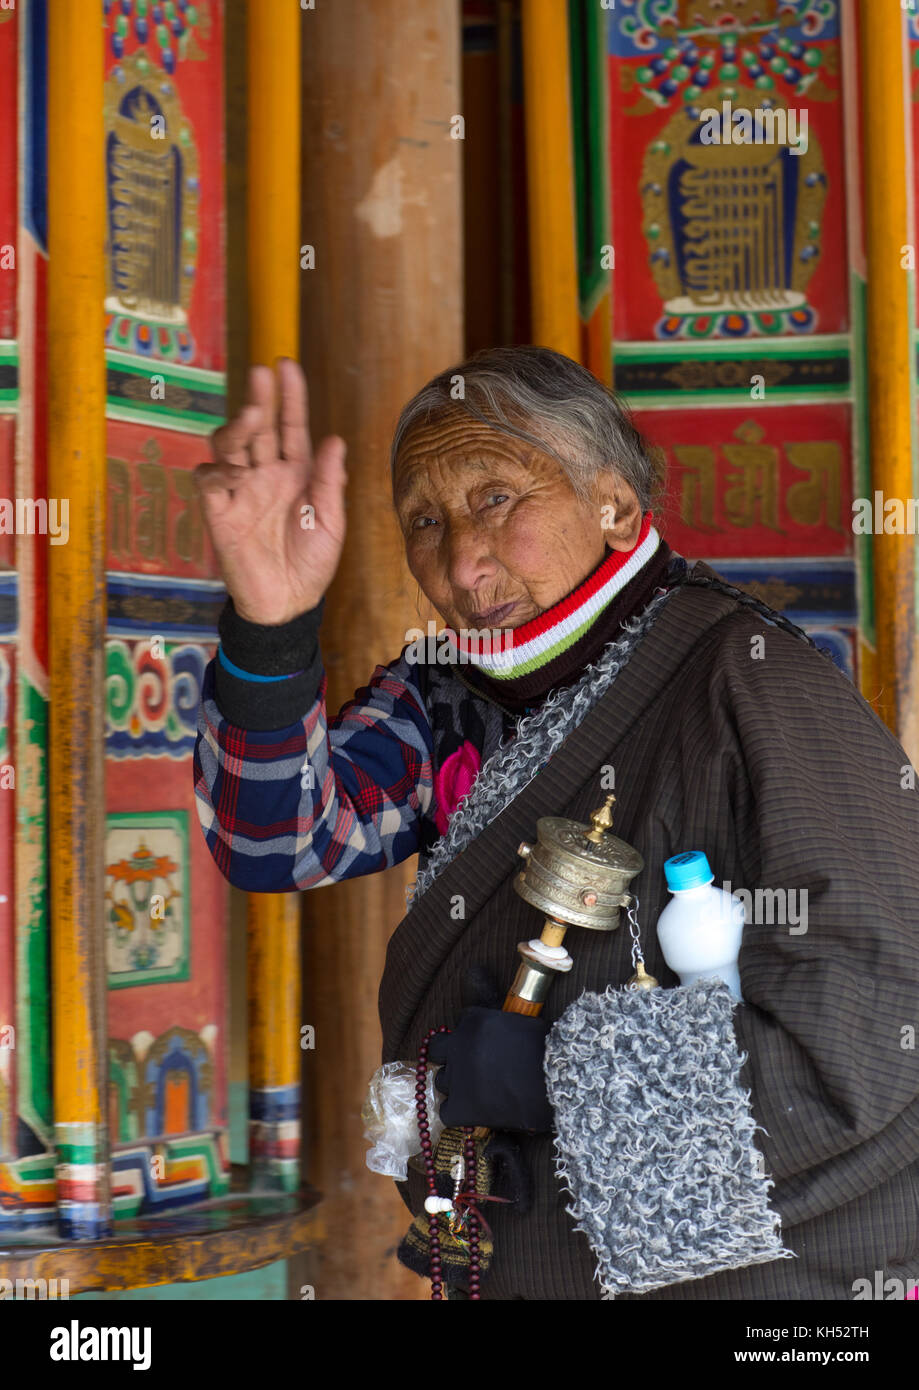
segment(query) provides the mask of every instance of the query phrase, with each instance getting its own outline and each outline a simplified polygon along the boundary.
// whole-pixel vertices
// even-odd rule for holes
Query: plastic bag
[[[371,1171],[403,1181],[407,1178],[408,1159],[421,1151],[415,1096],[416,1070],[414,1065],[404,1062],[393,1062],[382,1065],[372,1077],[361,1114],[364,1125],[364,1137],[373,1144],[366,1154],[366,1164]],[[437,1108],[439,1100],[434,1091],[434,1068],[428,1068],[426,1102],[432,1144],[435,1148],[443,1127]]]

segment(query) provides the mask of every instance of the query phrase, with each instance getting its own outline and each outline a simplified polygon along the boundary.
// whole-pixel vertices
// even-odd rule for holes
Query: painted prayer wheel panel
[[[197,706],[223,595],[201,519],[190,471],[208,455],[204,437],[224,418],[224,327],[222,6],[212,3],[177,12],[171,25],[117,5],[107,6],[105,95],[107,223],[105,327],[108,376],[108,639],[106,653],[106,759],[105,932],[108,997],[109,1112],[115,1218],[191,1203],[228,1188],[226,886],[210,858],[198,828],[191,773]]]
[[[609,11],[614,209],[617,261],[630,275],[618,277],[615,306],[617,339],[679,341],[837,333],[849,326],[848,271],[844,236],[846,201],[839,6],[795,0],[765,18],[764,6],[756,6],[757,20],[744,19],[744,12],[682,27],[677,6],[638,0]],[[701,20],[701,6],[691,6],[694,19]]]
[[[225,357],[222,4],[212,0],[176,10],[169,22],[158,23],[151,7],[100,2],[105,60],[106,297],[104,307],[108,400],[107,633],[104,711],[106,753],[104,959],[108,992],[108,1114],[115,1218],[159,1211],[222,1193],[228,1189],[227,1097],[228,1027],[226,936],[227,890],[199,831],[191,778],[196,716],[204,667],[213,654],[223,593],[201,521],[190,471],[208,455],[205,438],[225,416]],[[4,533],[0,537],[0,1228],[16,1229],[55,1219],[55,1192],[50,1099],[45,737],[47,697],[45,536]],[[0,496],[44,496],[45,234],[45,5],[35,0],[27,7],[0,11],[0,130],[16,130],[18,86],[30,136],[17,190],[16,139],[0,141]],[[30,40],[20,72],[17,60],[27,26]],[[16,333],[17,291],[23,332]]]
[[[609,11],[607,24],[614,271],[614,375],[648,440],[659,450],[667,481],[661,519],[663,532],[676,550],[706,562],[802,624],[851,677],[866,680],[865,655],[874,637],[867,575],[871,540],[853,535],[853,499],[867,491],[866,402],[864,395],[864,261],[859,200],[860,129],[853,72],[857,40],[853,7],[834,0],[791,0],[779,5],[630,0]]]

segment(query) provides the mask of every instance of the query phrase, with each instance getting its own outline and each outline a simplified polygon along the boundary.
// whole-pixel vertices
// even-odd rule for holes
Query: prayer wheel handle
[[[537,823],[537,844],[521,843],[516,851],[525,864],[513,881],[516,893],[545,914],[541,936],[518,944],[520,965],[503,1005],[503,1011],[534,1017],[539,1016],[555,975],[570,972],[574,962],[562,942],[572,925],[608,932],[619,927],[620,908],[629,908],[634,900],[627,887],[644,866],[644,859],[634,848],[612,834],[614,794],[610,793],[590,817],[591,826],[570,819],[542,818]],[[476,1138],[486,1137],[488,1130],[475,1129]]]
[[[521,963],[503,1006],[504,1011],[538,1017],[555,974],[569,972],[574,962],[562,944],[570,926],[583,926],[593,930],[612,931],[619,926],[620,907],[629,907],[634,900],[627,890],[631,879],[645,867],[642,857],[630,846],[612,834],[614,796],[611,792],[591,815],[590,826],[569,819],[541,818],[537,825],[537,844],[521,843],[517,851],[525,866],[513,883],[518,894],[545,913],[541,936],[518,945]]]
[[[504,1000],[503,1011],[535,1017],[540,1014],[549,988],[556,973],[570,970],[574,962],[563,945],[568,925],[550,917],[546,917],[540,938],[519,944],[518,951],[521,961],[514,980]]]

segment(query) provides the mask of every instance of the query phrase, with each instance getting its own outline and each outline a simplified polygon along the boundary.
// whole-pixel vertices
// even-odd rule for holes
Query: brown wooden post
[[[315,268],[302,270],[302,358],[309,380],[313,437],[338,432],[348,441],[348,532],[342,564],[326,603],[321,639],[332,710],[368,680],[375,664],[397,656],[419,612],[391,506],[387,449],[400,406],[431,376],[462,356],[461,139],[451,138],[451,118],[460,115],[460,18],[457,0],[340,0],[304,13],[303,243],[315,248]],[[323,1194],[322,1215],[326,1235],[315,1276],[317,1298],[390,1299],[425,1297],[430,1289],[395,1262],[394,1248],[410,1220],[392,1181],[368,1172],[360,1114],[368,1082],[381,1060],[377,997],[387,939],[405,913],[405,887],[414,875],[414,859],[407,866],[304,894],[304,1021],[315,1027],[315,1050],[304,1053],[311,1147],[304,1171]]]

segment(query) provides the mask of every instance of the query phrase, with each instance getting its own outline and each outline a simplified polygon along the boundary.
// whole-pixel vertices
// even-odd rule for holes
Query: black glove
[[[546,1095],[543,1061],[548,1025],[543,1020],[476,1005],[462,1010],[457,1027],[449,1034],[439,1034],[431,1039],[428,1056],[432,1064],[443,1064],[435,1079],[435,1088],[446,1096],[439,1112],[445,1126],[481,1126],[499,1130],[525,1130],[544,1133],[553,1129],[554,1117]]]

